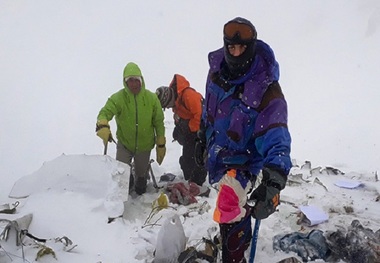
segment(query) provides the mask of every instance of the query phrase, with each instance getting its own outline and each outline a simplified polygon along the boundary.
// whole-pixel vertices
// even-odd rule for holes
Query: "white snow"
[[[0,205],[20,202],[13,217],[20,217],[32,213],[33,217],[29,230],[34,236],[49,239],[46,244],[54,250],[57,260],[51,255],[43,256],[38,262],[107,263],[152,262],[158,234],[165,219],[177,214],[182,222],[188,246],[197,244],[202,237],[210,237],[216,233],[217,224],[211,220],[217,192],[213,188],[209,197],[199,198],[199,205],[194,207],[172,205],[151,216],[152,204],[159,194],[149,183],[148,193],[137,197],[131,194],[126,201],[126,176],[128,169],[114,160],[116,148],[111,143],[108,148],[108,156],[102,156],[103,145],[94,132],[97,113],[110,95],[122,87],[122,70],[127,62],[134,61],[141,67],[148,89],[153,91],[159,86],[169,84],[175,72],[187,77],[193,87],[203,93],[207,71],[207,53],[222,46],[222,25],[238,15],[251,20],[257,28],[259,37],[272,46],[280,64],[281,74],[280,81],[289,105],[289,125],[293,141],[292,156],[296,161],[287,186],[282,193],[279,211],[261,222],[255,263],[276,262],[293,254],[272,251],[272,236],[301,230],[305,232],[315,229],[327,231],[347,226],[356,218],[366,227],[376,230],[380,228],[379,192],[380,144],[378,115],[380,94],[378,73],[380,57],[380,2],[375,0],[331,1],[293,1],[292,4],[267,1],[226,1],[197,3],[159,0],[134,2],[124,1],[32,1],[0,1],[0,79],[2,124],[0,128]],[[152,164],[157,179],[166,172],[181,175],[178,160],[181,150],[177,143],[171,143],[173,126],[172,113],[166,110],[167,155],[162,165]],[[297,223],[300,205],[315,205],[329,215],[328,221],[312,227]],[[7,249],[8,255],[0,248],[0,263],[21,262],[22,251]],[[26,237],[25,262],[34,262],[38,251]],[[14,184],[22,181],[18,192],[29,196],[25,198],[8,198]],[[54,238],[67,236],[73,243],[69,252],[62,242],[55,242]],[[341,182],[360,182],[361,186],[350,189],[337,186]],[[123,217],[107,224],[108,215],[118,215],[123,209]],[[336,168],[345,173],[334,174],[328,167]],[[76,177],[59,174],[66,169]],[[112,121],[111,128],[114,134],[117,126]],[[126,202],[121,207],[119,198]],[[304,164],[307,159],[312,165]],[[70,165],[63,165],[65,159]]]
[[[178,214],[185,233],[187,247],[199,245],[202,237],[213,238],[217,230],[217,224],[211,220],[217,193],[213,187],[209,197],[197,197],[198,204],[187,206],[172,204],[167,208],[155,211],[152,206],[163,190],[156,190],[149,180],[148,192],[140,197],[133,193],[126,198],[124,194],[129,191],[127,179],[116,184],[115,174],[129,176],[129,167],[115,160],[111,156],[64,155],[45,163],[39,170],[16,181],[12,189],[3,189],[14,196],[18,195],[26,198],[3,199],[3,203],[7,200],[12,208],[16,201],[20,202],[14,215],[0,215],[4,219],[15,219],[31,213],[33,218],[29,228],[30,233],[40,238],[49,239],[46,245],[54,250],[58,262],[152,262],[157,243],[159,249],[170,240],[174,243],[184,244],[183,237],[175,226],[164,235],[161,230],[161,225],[168,229],[168,220]],[[316,229],[331,231],[349,226],[353,219],[357,219],[366,227],[376,230],[380,228],[380,209],[379,211],[380,185],[375,173],[344,172],[323,167],[314,167],[309,162],[305,165],[301,162],[292,168],[287,187],[282,191],[280,210],[261,222],[255,262],[276,262],[293,254],[272,251],[272,239],[274,235],[299,231],[306,232]],[[328,221],[311,226],[305,222],[299,223],[300,218],[299,213],[301,206],[316,207],[328,215]],[[7,248],[7,254],[0,249],[0,262],[21,262],[22,252],[20,248],[17,249],[2,245]],[[33,246],[32,240],[26,237],[24,250],[27,261],[32,262],[40,248]],[[361,181],[361,186],[351,189],[335,186],[336,181]],[[74,243],[67,247],[53,239],[67,236]],[[52,255],[46,255],[41,258],[41,262],[56,262]],[[157,164],[153,162],[153,169],[158,181],[160,173]],[[117,218],[109,224],[107,218],[119,216],[122,210],[123,218]],[[170,150],[167,157],[175,161],[176,157]],[[121,210],[112,215],[115,210],[107,209],[121,206]],[[177,174],[181,177],[179,170],[174,170]],[[109,198],[113,194],[118,198]]]

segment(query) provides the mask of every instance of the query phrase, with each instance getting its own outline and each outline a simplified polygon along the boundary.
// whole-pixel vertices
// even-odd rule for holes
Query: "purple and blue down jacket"
[[[208,155],[206,165],[209,172],[209,180],[211,184],[218,182],[223,176],[227,170],[233,168],[244,171],[248,171],[256,177],[264,166],[275,169],[287,176],[291,167],[290,150],[291,139],[287,125],[287,104],[278,82],[279,78],[279,66],[270,47],[261,40],[257,40],[255,57],[251,67],[245,75],[233,81],[225,81],[220,73],[222,63],[224,63],[224,53],[223,48],[209,53],[209,60],[210,68],[207,80],[203,114],[202,118],[206,128],[207,150]],[[238,179],[244,188],[249,179],[244,176],[240,175]],[[222,88],[222,82],[229,83],[229,89]]]

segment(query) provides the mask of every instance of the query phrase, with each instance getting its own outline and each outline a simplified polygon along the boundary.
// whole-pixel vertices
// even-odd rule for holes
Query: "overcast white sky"
[[[207,53],[222,46],[222,27],[225,22],[237,16],[248,18],[256,26],[259,38],[271,45],[280,64],[281,74],[280,81],[289,105],[289,125],[293,140],[291,157],[301,160],[310,160],[316,165],[334,165],[346,170],[380,171],[379,90],[380,40],[380,2],[376,0],[266,1],[163,1],[159,0],[143,1],[101,1],[85,0],[47,1],[5,0],[0,2],[0,111],[1,115],[0,136],[0,177],[12,177],[16,179],[39,169],[44,161],[51,160],[62,154],[103,154],[102,142],[94,133],[97,114],[109,95],[122,88],[122,71],[127,62],[134,61],[141,67],[148,89],[153,91],[158,87],[169,83],[174,73],[182,74],[187,77],[193,87],[203,93],[207,71]],[[171,119],[171,113],[166,110],[166,116]]]

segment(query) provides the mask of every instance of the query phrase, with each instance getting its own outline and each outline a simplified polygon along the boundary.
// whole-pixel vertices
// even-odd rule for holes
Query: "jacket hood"
[[[123,84],[125,88],[128,92],[130,92],[126,84],[125,79],[125,78],[133,76],[141,77],[142,81],[141,86],[142,84],[141,90],[145,89],[145,84],[144,79],[142,75],[141,71],[139,67],[136,63],[132,62],[129,62],[125,67],[123,73]]]
[[[132,76],[138,76],[142,77],[141,71],[137,64],[130,62],[125,66],[123,76],[124,78]]]
[[[170,82],[170,87],[175,89],[177,91],[178,95],[182,93],[182,91],[188,87],[190,87],[190,84],[188,80],[183,76],[179,74],[175,74],[171,83]]]

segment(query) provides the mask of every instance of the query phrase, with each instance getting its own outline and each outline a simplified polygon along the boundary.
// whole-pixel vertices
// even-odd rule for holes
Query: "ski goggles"
[[[251,40],[256,37],[256,34],[252,27],[246,24],[234,22],[229,22],[224,26],[224,30],[223,32],[225,37],[231,39],[233,38],[238,34],[241,40]]]

